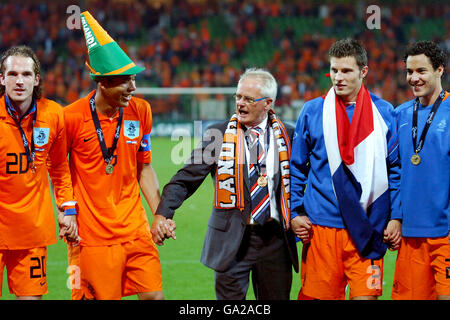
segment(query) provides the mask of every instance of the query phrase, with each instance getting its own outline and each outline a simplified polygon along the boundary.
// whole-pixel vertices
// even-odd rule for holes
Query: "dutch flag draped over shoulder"
[[[388,247],[383,242],[383,231],[386,225],[389,214],[389,190],[386,159],[388,155],[386,137],[388,129],[381,115],[372,100],[369,92],[363,84],[358,95],[351,124],[346,111],[346,107],[342,101],[335,93],[334,88],[330,89],[325,98],[323,109],[323,127],[325,143],[335,193],[344,222],[357,248],[362,256],[371,259],[379,259],[383,257]]]

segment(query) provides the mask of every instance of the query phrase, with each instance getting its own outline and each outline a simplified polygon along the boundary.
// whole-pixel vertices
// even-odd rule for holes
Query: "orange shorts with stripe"
[[[302,288],[299,294],[299,299],[304,299],[311,298],[323,300],[345,300],[346,288],[347,284],[350,287],[349,298],[361,296],[382,296],[382,291],[383,259],[378,260],[374,260],[363,258],[359,253],[346,229],[333,228],[314,225],[312,227],[312,234],[310,243],[303,246],[301,269]]]
[[[15,294],[17,296],[40,296],[48,293],[48,288],[47,284],[46,271],[47,251],[46,247],[37,248],[18,250],[8,250],[4,249],[0,250],[0,298],[3,279],[3,271],[6,266],[9,290],[11,294]]]
[[[450,248],[449,239],[447,236],[438,238],[423,238],[403,237],[398,253],[397,258],[392,291],[392,299],[397,300],[435,300],[438,295],[450,295]]]
[[[69,246],[68,250],[69,264],[69,283],[72,290],[72,300],[88,299],[105,300],[118,300],[125,296],[147,292],[162,291],[162,280],[160,262],[157,249],[151,238],[144,237],[124,243],[105,246]]]

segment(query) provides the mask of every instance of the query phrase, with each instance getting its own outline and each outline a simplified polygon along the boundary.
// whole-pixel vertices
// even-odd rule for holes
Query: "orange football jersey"
[[[67,158],[67,149],[62,106],[53,101],[41,98],[36,104],[37,114],[34,126],[35,162],[36,170],[34,174],[29,166],[21,134],[17,125],[6,110],[5,100],[3,95],[0,99],[0,249],[27,249],[49,245],[56,242],[55,223],[55,217],[52,204],[48,178],[49,172],[55,191],[56,201],[59,206],[74,201],[73,192]],[[20,124],[29,142],[31,141],[33,126],[33,112],[24,116]]]
[[[149,228],[146,213],[141,201],[140,190],[137,173],[137,163],[151,163],[151,156],[150,133],[152,126],[152,118],[150,105],[145,100],[133,97],[123,112],[123,121],[115,153],[117,162],[111,175],[106,173],[106,164],[103,157],[90,109],[89,101],[95,91],[66,107],[64,111],[68,145],[69,159],[75,196],[78,202],[78,212],[77,219],[82,245],[89,246],[110,245],[135,239],[144,233],[149,235]],[[108,118],[98,112],[99,120],[107,148],[111,147],[118,121],[118,114],[112,118]]]

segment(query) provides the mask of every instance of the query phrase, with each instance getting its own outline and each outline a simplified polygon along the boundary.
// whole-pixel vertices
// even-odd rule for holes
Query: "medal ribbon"
[[[432,109],[429,114],[418,144],[417,145],[418,125],[418,116],[419,102],[419,98],[416,98],[414,102],[413,110],[412,133],[412,138],[413,146],[415,154],[419,153],[423,147],[426,135],[429,128],[440,105],[443,100],[445,93],[443,89],[438,98],[433,105]]]
[[[112,146],[111,148],[107,148],[106,145],[103,133],[101,128],[100,123],[96,109],[95,102],[95,92],[90,100],[90,108],[94,124],[99,142],[103,157],[106,163],[110,164],[113,159],[117,157],[114,154],[120,134],[122,124],[123,114],[123,108],[119,108],[119,115],[118,122],[116,128]]]
[[[250,158],[249,183],[251,200],[251,216],[253,217],[254,221],[262,225],[270,218],[270,201],[267,181],[266,178],[266,173],[262,173],[260,167],[266,167],[265,163],[268,150],[264,151],[260,151],[261,146],[260,145],[259,138],[262,133],[262,129],[258,127],[253,128],[249,129],[253,140],[249,146]]]
[[[267,154],[269,148],[270,142],[270,137],[268,129],[269,127],[269,120],[268,120],[266,128],[266,133],[265,135],[266,139],[264,148],[264,152]],[[255,161],[255,163],[253,164],[258,175],[258,176],[262,176],[266,175],[266,172],[262,173],[261,171],[261,167],[259,161]],[[249,150],[252,143],[249,140],[249,136],[247,135],[246,134],[245,139]],[[258,156],[260,152],[259,149],[260,144],[258,142],[257,147],[257,154]],[[266,163],[265,160],[263,165],[262,166],[264,170],[266,167]]]
[[[34,99],[28,112],[23,115],[22,117],[18,118],[17,113],[5,93],[5,103],[7,112],[16,124],[20,132],[22,139],[28,162],[28,166],[34,166],[35,153],[34,134],[34,126],[36,121],[37,115],[37,110],[36,103]],[[31,142],[29,143],[22,127],[21,126],[21,122],[25,115],[29,114],[34,111],[33,116]]]

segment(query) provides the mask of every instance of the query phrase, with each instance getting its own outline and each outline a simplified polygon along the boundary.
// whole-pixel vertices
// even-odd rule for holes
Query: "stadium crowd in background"
[[[99,27],[84,27],[84,33],[69,29],[63,17],[67,4],[0,5],[0,50],[6,51],[1,61],[0,76],[4,123],[3,150],[8,151],[1,171],[3,212],[23,212],[26,217],[14,217],[0,223],[0,268],[7,267],[10,290],[20,298],[40,297],[47,292],[45,273],[46,246],[56,241],[47,180],[47,169],[54,184],[59,211],[60,236],[78,245],[69,247],[69,262],[83,268],[83,290],[73,292],[73,298],[115,298],[137,293],[140,298],[163,299],[159,257],[150,237],[158,244],[175,235],[168,222],[185,199],[192,195],[210,172],[215,180],[215,202],[204,244],[201,262],[215,270],[217,299],[240,299],[246,297],[251,269],[256,299],[288,299],[292,280],[291,267],[298,271],[297,251],[290,227],[304,243],[301,298],[344,299],[346,283],[350,286],[350,298],[375,298],[381,294],[382,259],[388,247],[399,250],[392,298],[419,298],[407,290],[413,277],[404,270],[419,270],[410,266],[411,255],[420,254],[418,261],[426,261],[412,289],[416,290],[427,279],[421,298],[449,298],[448,271],[449,235],[448,192],[434,193],[437,185],[448,191],[448,92],[443,90],[449,83],[446,52],[437,50],[434,42],[416,42],[420,37],[430,38],[449,51],[450,5],[414,6],[410,4],[382,5],[383,27],[375,31],[365,26],[365,3],[361,0],[339,5],[306,3],[216,1],[193,5],[183,1],[173,1],[171,6],[122,1],[112,6],[105,0],[88,1],[90,8],[134,61]],[[157,178],[151,166],[150,132],[153,122],[149,104],[132,94],[136,89],[136,73],[140,84],[157,87],[233,87],[238,83],[235,99],[236,113],[228,122],[210,127],[205,137],[215,128],[224,140],[213,162],[187,161],[164,189],[161,203]],[[294,131],[277,119],[271,107],[278,95],[277,106],[303,107],[296,126],[291,160],[289,146]],[[110,250],[151,253],[143,261],[115,260]],[[236,143],[233,164],[239,174],[224,173],[222,165],[229,153],[229,144],[235,140],[249,144]],[[157,217],[150,232],[139,189]],[[95,53],[89,48],[86,68],[86,44],[91,33],[113,47],[98,43]],[[21,257],[9,249],[16,249],[38,265],[13,266]],[[236,180],[247,170],[253,192],[244,191],[244,180]],[[68,106],[64,109],[65,129],[59,104],[40,97],[43,83],[45,96]],[[352,257],[339,266],[333,257],[323,258],[327,253]],[[106,148],[101,122],[108,123],[105,137],[114,138],[112,148]],[[84,214],[75,221],[74,193]],[[99,273],[95,266],[110,261],[109,272]],[[367,280],[369,266],[380,280],[374,284]],[[249,63],[267,67],[279,81],[263,69],[248,68]],[[159,111],[177,108],[176,100],[168,102]],[[130,261],[139,271],[121,273]],[[269,77],[271,90],[266,95],[262,79]],[[249,166],[238,170],[238,159],[247,159]],[[236,194],[224,182],[235,178]],[[67,164],[63,157],[69,152],[72,189]],[[277,166],[290,161],[290,170],[284,171]],[[278,276],[266,280],[274,265]],[[419,184],[421,195],[409,201]],[[15,233],[17,224],[31,232]],[[20,276],[29,268],[31,282]],[[202,156],[210,140],[199,145]],[[404,57],[400,49],[413,42]],[[111,220],[104,212],[122,214]],[[102,152],[95,155],[93,145],[98,143]],[[292,222],[288,201],[292,190]],[[430,127],[429,142],[424,146],[425,135]],[[118,139],[122,124],[125,139]],[[373,163],[371,171],[360,163]],[[23,186],[28,195],[15,192]],[[37,51],[24,46],[13,47],[24,42]],[[323,249],[324,238],[332,244]],[[280,147],[278,152],[268,148],[272,145]],[[255,199],[256,189],[264,197]],[[252,157],[253,148],[261,158]],[[242,209],[246,215],[232,214]],[[20,205],[27,200],[33,207]],[[39,57],[45,73],[40,72]],[[396,109],[391,106],[407,101]],[[246,136],[238,130],[242,124]]]
[[[381,2],[381,29],[372,31],[366,27],[366,4],[362,1],[351,1],[345,4],[323,3],[319,5],[314,1],[303,1],[294,3],[277,1],[226,1],[207,1],[193,5],[186,1],[173,1],[170,7],[159,2],[117,1],[94,0],[87,3],[91,11],[137,64],[147,68],[137,78],[141,86],[168,87],[200,87],[235,86],[241,73],[249,64],[248,57],[259,52],[263,53],[259,67],[265,67],[273,73],[279,84],[277,105],[299,107],[312,98],[327,93],[326,62],[326,51],[334,41],[345,36],[351,36],[364,41],[369,57],[371,71],[366,80],[367,86],[376,94],[389,101],[395,106],[413,96],[403,80],[404,66],[399,49],[421,38],[427,38],[435,41],[448,50],[450,46],[450,5],[431,1],[424,3],[419,1]],[[63,17],[69,4],[51,2],[30,5],[11,3],[0,4],[0,52],[15,44],[26,43],[36,50],[44,71],[46,96],[65,105],[74,101],[92,89],[92,84],[84,65],[86,50],[81,30],[69,30]],[[176,105],[177,100],[161,105],[153,98],[154,113],[172,110]],[[449,82],[449,71],[443,78],[444,88]],[[298,28],[297,23],[304,23]]]

